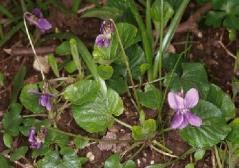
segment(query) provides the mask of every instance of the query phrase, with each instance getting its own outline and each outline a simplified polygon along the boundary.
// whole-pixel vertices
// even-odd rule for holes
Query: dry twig
[[[202,32],[198,29],[198,25],[197,22],[199,22],[201,18],[205,13],[211,9],[212,9],[212,7],[211,3],[207,3],[204,5],[195,12],[194,14],[190,16],[188,20],[180,24],[176,31],[178,33],[191,32],[195,34],[200,38],[202,37]]]

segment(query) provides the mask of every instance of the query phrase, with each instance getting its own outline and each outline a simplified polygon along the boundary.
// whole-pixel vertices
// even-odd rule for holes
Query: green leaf
[[[56,131],[52,130],[49,129],[45,140],[45,145],[50,146],[48,145],[54,144],[58,144],[60,146],[64,146],[62,147],[67,146],[65,145],[69,143],[69,136],[62,134]]]
[[[189,163],[184,167],[187,168],[195,168],[194,164],[193,163]]]
[[[112,155],[105,161],[104,168],[122,168],[123,167],[121,163],[120,162],[120,158],[119,154],[114,154]]]
[[[123,94],[126,92],[127,92],[128,88],[127,82],[123,77],[119,77],[117,78],[116,77],[109,79],[107,82],[108,86],[114,90],[118,92],[116,93]]]
[[[232,42],[236,40],[237,38],[237,30],[233,29],[228,29],[228,31],[229,35],[228,35],[230,42]]]
[[[78,9],[80,8],[81,2],[83,0],[73,0],[72,7],[72,11],[75,13],[77,13]]]
[[[162,94],[159,89],[158,89],[151,84],[147,84],[144,89],[146,90],[144,92],[140,91],[137,91],[138,96],[140,103],[144,106],[148,108],[155,109],[159,108],[161,104],[162,98]]]
[[[197,127],[189,126],[180,131],[180,134],[182,138],[186,141],[192,146],[196,148],[205,148],[210,147],[218,143],[222,140],[224,140],[230,131],[231,130],[229,126],[226,123],[223,117],[223,114],[221,110],[211,103],[203,100],[200,100],[198,104],[192,111],[201,118],[203,122],[201,126]]]
[[[11,143],[12,145],[13,140],[12,136],[7,133],[4,133],[3,138],[4,144],[6,147],[11,148]]]
[[[4,157],[1,155],[0,156],[0,165],[4,168],[10,168],[10,164],[8,160]]]
[[[74,61],[71,61],[67,63],[64,67],[64,68],[67,72],[71,74],[72,73],[76,71],[77,69],[77,67]]]
[[[22,110],[22,106],[20,104],[16,103],[11,103],[9,107],[8,112],[4,113],[3,120],[3,126],[6,131],[9,135],[16,136],[19,134],[19,126],[22,120],[20,114]]]
[[[227,138],[227,140],[228,140],[234,144],[239,144],[239,118],[235,118],[230,124],[231,129],[232,129]]]
[[[103,20],[114,19],[115,19],[121,16],[122,14],[121,10],[117,9],[118,8],[103,6],[105,7],[90,9],[85,12],[84,13],[81,17],[95,17]]]
[[[48,57],[48,61],[55,75],[58,77],[60,76],[59,73],[57,62],[57,61],[53,54],[49,54]]]
[[[0,72],[0,87],[4,86],[4,74]]]
[[[235,117],[236,113],[236,108],[233,102],[229,96],[230,95],[228,95],[222,91],[222,89],[217,86],[213,84],[211,84],[208,93],[206,100],[212,103],[218,107],[219,108],[220,108],[223,113],[224,116],[227,121]]]
[[[81,66],[81,62],[78,50],[77,44],[77,40],[73,38],[71,38],[70,41],[71,54],[73,58],[73,62],[74,61],[77,68],[79,72],[79,74],[80,78],[82,74],[81,73],[81,68],[82,70]]]
[[[10,102],[16,102],[17,100],[18,95],[24,84],[24,80],[26,73],[26,68],[25,66],[21,66],[17,73],[14,77],[12,84],[13,83],[12,99],[11,97],[12,101]]]
[[[86,147],[88,145],[89,141],[86,139],[79,136],[77,136],[74,140],[74,144],[75,144],[77,148],[82,149]]]
[[[56,54],[62,56],[66,55],[70,55],[71,53],[70,45],[69,41],[65,41],[61,43],[55,50]]]
[[[139,79],[139,77],[141,77],[146,70],[143,70],[141,69],[145,67],[143,67],[146,61],[145,60],[145,55],[143,49],[138,45],[134,45],[130,47],[126,50],[126,55],[128,56],[129,60],[130,67],[132,74],[133,78],[135,79]]]
[[[112,62],[116,62],[120,63],[122,62],[121,57],[122,59],[122,52],[120,48],[120,46],[115,33],[114,34],[111,39],[111,45],[108,47],[101,47],[101,48],[95,45],[93,53],[93,56],[96,61],[101,64],[111,64]],[[124,49],[126,49],[131,46],[137,42],[138,42],[137,33],[138,32],[136,27],[134,25],[127,23],[119,23],[116,25],[119,33],[120,38],[122,42]]]
[[[86,104],[95,100],[100,90],[100,85],[96,81],[90,80],[82,80],[70,85],[65,89],[64,94],[65,99],[73,103],[74,104],[79,105]]]
[[[226,13],[224,12],[215,11],[211,11],[207,14],[205,22],[206,25],[214,27],[214,28],[219,27],[222,25],[223,18],[225,17]]]
[[[44,112],[44,109],[41,105],[40,107],[39,100],[39,95],[37,95],[33,93],[30,92],[33,91],[38,91],[38,87],[37,84],[28,84],[24,86],[21,92],[20,97],[20,101],[25,108],[30,111],[34,113],[40,113]]]
[[[203,159],[204,156],[206,151],[202,149],[198,149],[194,154],[194,157],[195,161],[199,161],[199,160]]]
[[[156,24],[160,24],[161,16],[161,0],[157,0],[152,4],[151,11],[151,16],[154,21],[158,23]],[[173,16],[174,12],[174,11],[171,5],[166,1],[164,1],[163,4],[163,15],[164,13],[163,20],[164,21],[163,26],[165,27],[172,16]]]
[[[28,147],[26,146],[22,146],[18,148],[11,154],[10,158],[13,162],[14,161],[18,160],[25,156],[26,152],[28,151]]]
[[[156,125],[156,121],[152,119],[147,119],[149,120],[145,120],[143,124],[142,122],[142,125],[138,126],[133,126],[132,129],[132,137],[136,140],[143,140],[152,138],[155,135],[157,126]]]
[[[73,105],[72,108],[73,116],[79,126],[85,130],[91,133],[99,132],[103,132],[109,127],[113,124],[114,120],[112,116],[112,115],[119,116],[123,111],[123,103],[121,99],[118,94],[114,91],[110,89],[109,88],[106,95],[101,93],[102,92],[98,90],[97,97],[93,97],[96,99],[92,99],[86,103],[79,105]],[[82,92],[78,92],[79,95]]]
[[[136,165],[134,161],[133,160],[129,160],[125,162],[123,166],[123,168],[136,168]]]
[[[224,20],[223,22],[223,26],[230,29],[234,29],[239,30],[239,17],[237,16],[231,15],[227,15]]]
[[[195,88],[199,90],[200,96],[201,98],[205,98],[209,89],[209,84],[206,71],[202,63],[183,63],[182,65],[183,73],[180,78],[177,74],[173,74],[172,77],[172,79],[170,84],[169,86],[169,82],[171,75],[171,73],[168,77],[168,78],[165,83],[168,85],[171,90],[178,91],[182,89],[182,87],[185,92],[188,90],[192,88]]]
[[[99,65],[97,68],[99,74],[102,79],[106,80],[111,78],[113,74],[113,67],[109,65]]]
[[[51,151],[47,153],[44,158],[38,161],[37,164],[39,168],[81,168],[82,166],[81,162],[82,160],[82,159],[78,157],[75,153],[71,154],[67,154],[63,155],[63,158],[60,157],[57,151]]]

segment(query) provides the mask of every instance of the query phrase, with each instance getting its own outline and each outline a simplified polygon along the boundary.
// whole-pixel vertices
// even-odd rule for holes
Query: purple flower
[[[111,21],[104,21],[101,25],[100,29],[100,33],[96,38],[95,44],[99,47],[102,48],[104,47],[105,48],[109,47],[111,40],[111,34],[113,33],[114,29],[114,27]]]
[[[35,149],[39,149],[41,147],[45,140],[45,138],[47,134],[47,129],[45,128],[41,128],[39,132],[38,131],[37,133],[35,128],[31,128],[29,131],[28,141],[30,144],[30,148]]]
[[[36,8],[34,9],[33,9],[32,13],[27,12],[25,15],[26,19],[30,22],[29,23],[34,25],[43,33],[44,33],[51,29],[52,27],[51,23],[46,19],[44,18],[42,13],[40,9]]]
[[[44,107],[49,111],[51,111],[52,107],[52,99],[54,96],[53,94],[47,93],[41,93],[35,90],[30,90],[29,92],[34,94],[39,95],[39,104]]]
[[[181,129],[185,128],[188,124],[190,124],[197,127],[200,127],[202,123],[202,119],[196,115],[191,112],[190,109],[194,108],[198,103],[199,99],[199,95],[197,90],[195,88],[191,88],[188,92],[187,90],[185,97],[184,97],[183,93],[179,93],[171,92],[168,93],[168,102],[170,107],[174,110],[175,110],[175,114],[172,120],[171,126],[173,129],[177,129],[177,128]]]
[[[110,43],[111,42],[109,38],[106,38],[108,37],[103,34],[99,34],[96,38],[95,44],[99,47],[102,48],[104,47],[105,48],[109,47]]]
[[[113,23],[109,20],[105,20],[107,21],[103,21],[100,28],[100,34],[110,34],[114,32],[114,27]]]

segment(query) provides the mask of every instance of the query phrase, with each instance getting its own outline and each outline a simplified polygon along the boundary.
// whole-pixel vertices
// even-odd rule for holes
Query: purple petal
[[[175,93],[173,92],[169,92],[168,95],[168,102],[170,107],[175,110],[182,109],[184,108],[184,99]]]
[[[179,129],[182,129],[188,126],[189,123],[185,115],[183,115],[183,121],[179,127]]]
[[[182,123],[184,119],[183,114],[179,113],[181,112],[176,112],[172,120],[171,124],[171,128],[175,129],[179,128]]]
[[[105,36],[106,35],[100,34],[96,37],[96,39],[95,44],[99,47],[103,48],[102,47],[106,48],[109,47],[110,43],[110,39]]]
[[[45,93],[41,95],[39,99],[39,103],[44,107],[47,107],[45,108],[49,111],[52,109],[52,105],[51,101],[52,95],[47,93]]]
[[[199,127],[202,125],[202,119],[198,116],[192,113],[193,112],[189,112],[185,114],[189,123],[194,126]]]
[[[51,101],[49,100],[46,104],[46,106],[45,106],[48,111],[51,111],[52,107]]]
[[[52,26],[48,20],[44,18],[39,18],[41,19],[38,19],[36,27],[37,26],[40,30],[41,32],[45,32],[51,29],[52,27]]]
[[[35,128],[31,128],[29,131],[28,140],[28,142],[32,143],[36,141],[36,129]]]
[[[43,106],[45,107],[47,105],[48,99],[47,95],[43,94],[42,94],[39,99],[39,103]]]
[[[32,14],[39,18],[43,18],[43,15],[40,9],[39,8],[35,8],[32,10]]]
[[[198,103],[199,99],[199,95],[197,90],[194,88],[192,88],[188,91],[187,92],[184,99],[184,103],[185,107],[190,109],[191,108],[195,107]]]

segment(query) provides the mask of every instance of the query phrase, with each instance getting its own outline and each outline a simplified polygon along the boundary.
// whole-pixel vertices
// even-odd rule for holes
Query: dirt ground
[[[234,60],[218,42],[218,41],[222,41],[225,46],[233,53],[236,53],[236,51],[239,46],[239,42],[229,42],[227,33],[225,29],[215,29],[206,27],[202,27],[203,38],[198,38],[192,35],[192,48],[187,57],[192,61],[200,61],[205,63],[209,76],[209,80],[222,87],[224,91],[231,93],[232,77],[238,74],[234,74]],[[0,71],[3,72],[6,78],[4,87],[0,89],[0,118],[6,110],[12,93],[12,79],[22,65],[27,66],[27,76],[25,80],[26,83],[39,81],[40,79],[39,73],[32,68],[33,56],[26,56],[22,55],[16,56],[11,56],[5,53],[3,49],[25,46],[27,44],[26,39],[21,32],[19,33],[0,50]],[[53,9],[52,8],[50,15],[50,20],[56,17],[60,18],[52,22],[63,30],[69,30],[78,35],[88,46],[92,46],[99,29],[100,21],[96,19],[89,19],[69,18],[65,16]],[[143,168],[147,165],[164,162],[169,160],[169,158],[153,151],[148,147],[143,150],[134,158],[139,168]],[[97,147],[97,144],[93,144],[78,152],[79,156],[85,156],[88,152],[92,152],[95,157],[94,161],[88,163],[84,166],[87,168],[98,168],[102,166],[105,159],[113,153],[109,151],[103,152]],[[169,133],[164,135],[164,141],[166,146],[174,152],[174,154],[179,155],[183,154],[189,147],[179,136],[177,131],[172,131]],[[58,123],[58,127],[63,130],[75,133],[81,133],[85,134],[76,124],[67,110],[66,112],[62,114],[61,120]],[[128,123],[133,125],[137,123],[137,115],[134,109],[132,109],[130,101],[127,97],[123,97],[126,111],[120,119]],[[172,45],[176,48],[176,52],[180,52],[185,44],[181,43],[187,39],[187,34],[176,34],[173,40]],[[204,159],[198,162],[196,167],[201,168],[212,168],[211,161],[212,158],[210,150],[205,155]],[[130,131],[116,124],[112,129],[119,138],[125,135]],[[183,168],[190,160],[190,156],[184,160],[177,161],[170,167],[175,168]],[[124,159],[128,159],[136,152],[138,148],[127,154]],[[0,151],[4,150],[4,145],[0,136]],[[51,41],[43,45],[57,44],[57,41]],[[148,111],[147,115],[151,116],[155,115],[153,111]],[[237,107],[239,106],[239,102],[236,102]],[[123,146],[121,150],[125,149]]]

